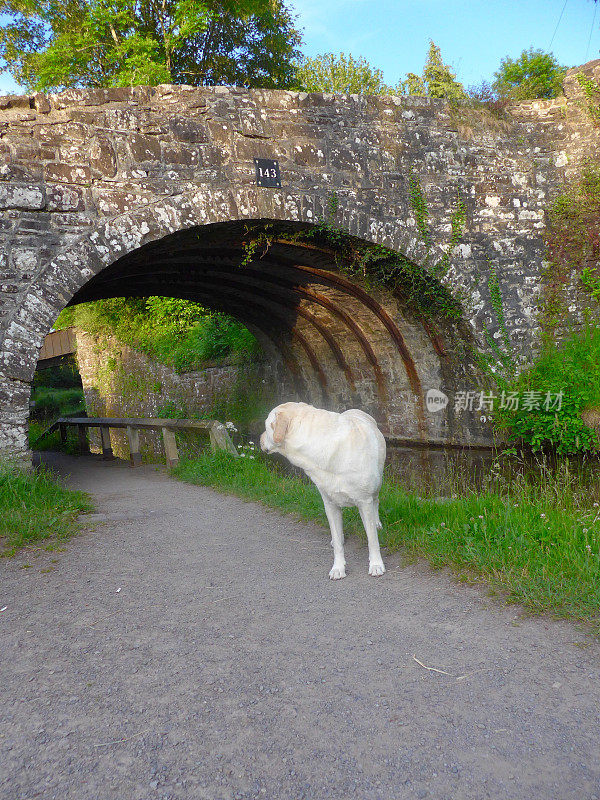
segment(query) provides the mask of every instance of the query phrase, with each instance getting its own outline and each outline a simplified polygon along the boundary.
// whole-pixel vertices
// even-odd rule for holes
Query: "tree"
[[[563,79],[567,68],[560,65],[552,53],[547,53],[539,49],[524,50],[516,60],[509,57],[502,59],[500,67],[494,74],[493,86],[500,94],[515,100],[527,100],[539,98],[551,99],[561,93]]]
[[[385,83],[382,71],[373,67],[362,57],[355,58],[351,55],[326,53],[312,58],[305,58],[300,61],[298,66],[296,80],[298,88],[304,91],[315,92],[373,94],[391,94],[395,91]]]
[[[8,21],[0,29],[0,55],[17,81],[29,89],[48,90],[82,86],[117,86],[166,82],[199,85],[222,83],[252,86],[289,86],[293,81],[300,37],[283,0],[84,0],[0,0],[0,13],[8,15]]]
[[[428,55],[421,77],[413,73],[408,73],[405,81],[401,85],[403,93],[408,94],[444,98],[454,101],[465,99],[467,95],[461,83],[456,80],[455,74],[451,71],[450,67],[443,62],[440,48],[430,39]]]

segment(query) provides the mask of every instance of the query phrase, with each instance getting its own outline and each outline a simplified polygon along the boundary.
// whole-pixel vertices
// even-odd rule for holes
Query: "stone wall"
[[[268,295],[259,285],[279,264],[256,263],[242,290],[194,267],[202,253],[188,249],[195,232],[222,223],[274,220],[308,225],[328,215],[334,193],[337,202],[333,222],[361,239],[386,245],[425,269],[449,255],[449,268],[442,280],[462,297],[465,319],[476,342],[485,347],[485,329],[500,336],[487,281],[492,264],[499,277],[507,328],[522,359],[529,359],[537,340],[536,302],[540,292],[544,257],[544,209],[583,155],[597,150],[598,139],[572,74],[567,77],[565,99],[522,104],[503,122],[482,111],[452,107],[441,100],[411,97],[339,96],[278,91],[170,86],[68,91],[58,95],[0,98],[0,226],[1,452],[24,453],[29,387],[42,340],[62,308],[74,299],[114,296],[121,291],[195,297],[220,310],[228,310],[264,333],[290,364],[297,360],[301,386],[328,385],[328,374],[303,344],[310,344],[297,324],[300,300],[287,289],[299,285],[296,254],[280,255],[282,282]],[[356,372],[375,387],[368,391],[392,435],[424,438],[436,432],[412,425],[420,391],[433,375],[429,354],[424,356],[426,382],[419,374],[419,353],[409,354],[414,368],[407,364],[403,334],[404,308],[391,323],[376,309],[377,323],[368,318],[369,300],[362,295],[364,326],[357,334],[373,351],[363,350]],[[302,302],[311,303],[319,286],[330,286],[338,269],[334,258],[322,252],[309,263],[313,280]],[[281,190],[256,187],[253,161],[256,157],[279,159],[282,175]],[[187,257],[162,251],[160,268],[153,269],[153,247],[185,232]],[[460,195],[467,215],[460,243],[449,252],[452,222]],[[345,336],[329,341],[331,370],[349,363]],[[428,204],[425,218],[419,218],[413,199],[416,180]],[[402,408],[387,409],[397,374],[401,377]],[[215,271],[232,269],[222,242]],[[356,292],[337,283],[341,310]],[[416,343],[437,340],[431,325],[424,335],[410,334]],[[447,373],[443,344],[433,348],[441,360],[437,374]],[[447,419],[436,429],[461,436]],[[319,322],[333,329],[339,309]],[[393,384],[378,394],[376,383]],[[597,62],[584,68],[597,75]],[[380,381],[372,358],[379,362]]]
[[[76,357],[82,380],[88,416],[138,418],[162,416],[176,416],[180,413],[199,415],[212,412],[214,405],[232,395],[236,389],[252,380],[258,384],[268,379],[264,365],[259,364],[239,366],[232,364],[209,366],[201,370],[181,374],[108,335],[92,334],[76,329],[77,352]],[[143,454],[154,459],[164,457],[161,434],[140,431],[140,441]],[[125,430],[112,429],[110,435],[115,456],[128,459],[129,451]],[[96,430],[90,428],[90,443],[93,451],[101,453],[100,438]]]

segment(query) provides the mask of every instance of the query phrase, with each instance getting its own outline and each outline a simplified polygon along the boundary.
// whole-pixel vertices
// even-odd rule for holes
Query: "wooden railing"
[[[126,418],[60,417],[37,439],[35,444],[45,436],[59,429],[62,443],[67,440],[67,427],[77,427],[80,453],[89,453],[89,445],[85,428],[96,427],[100,430],[103,458],[113,458],[109,429],[127,429],[131,466],[136,467],[142,464],[139,436],[139,430],[161,430],[164,444],[167,465],[171,467],[180,462],[175,435],[176,430],[189,430],[208,435],[213,450],[222,449],[236,456],[239,455],[224,424],[216,420],[172,419],[152,418],[144,419]]]

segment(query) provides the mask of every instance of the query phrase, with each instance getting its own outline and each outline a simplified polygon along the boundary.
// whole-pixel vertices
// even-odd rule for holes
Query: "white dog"
[[[379,496],[386,453],[385,440],[373,418],[361,410],[352,409],[340,414],[317,408],[305,403],[287,402],[276,407],[269,414],[265,423],[265,431],[260,438],[261,449],[267,453],[280,452],[294,465],[303,469],[320,491],[331,530],[334,562],[328,577],[335,579],[345,578],[344,542],[341,507],[357,506],[368,538],[369,560],[369,575],[382,576],[385,570],[380,551],[377,529],[382,527],[379,518]]]

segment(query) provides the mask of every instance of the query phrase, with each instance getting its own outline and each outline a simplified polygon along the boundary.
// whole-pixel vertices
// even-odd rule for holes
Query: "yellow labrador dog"
[[[265,431],[260,438],[261,449],[267,453],[280,453],[294,465],[303,469],[320,491],[331,530],[334,561],[329,577],[334,580],[346,577],[341,507],[357,506],[368,538],[369,560],[369,575],[382,576],[385,570],[380,551],[377,529],[382,527],[379,518],[379,496],[386,453],[386,443],[373,418],[361,410],[352,409],[340,414],[317,408],[305,403],[287,402],[276,407],[269,414],[265,423]]]

